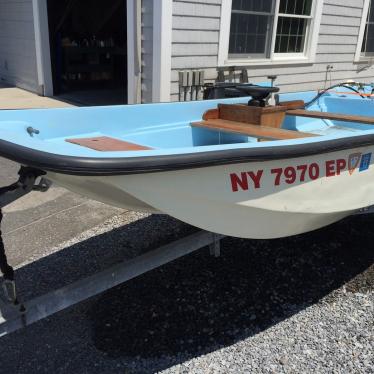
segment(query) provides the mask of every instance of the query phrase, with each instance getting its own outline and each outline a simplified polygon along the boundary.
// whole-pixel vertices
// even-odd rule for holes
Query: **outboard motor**
[[[236,89],[236,84],[223,82],[218,82],[220,83],[206,83],[204,86],[204,92],[203,99],[205,100],[218,99],[229,98],[240,97],[245,96],[245,93]]]
[[[223,82],[225,83],[218,83],[214,84],[212,83],[204,85],[204,100],[226,98],[242,97],[251,96],[252,98],[248,103],[249,106],[265,107],[267,103],[268,98],[274,93],[279,92],[279,87],[266,87],[250,84],[241,84],[229,83]]]

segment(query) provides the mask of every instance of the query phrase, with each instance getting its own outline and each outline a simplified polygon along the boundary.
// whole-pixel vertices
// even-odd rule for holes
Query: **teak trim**
[[[133,151],[148,150],[152,149],[152,148],[138,144],[125,141],[118,139],[105,136],[100,137],[80,138],[71,138],[65,139],[65,141],[74,144],[81,146],[99,151],[105,152],[122,151]]]

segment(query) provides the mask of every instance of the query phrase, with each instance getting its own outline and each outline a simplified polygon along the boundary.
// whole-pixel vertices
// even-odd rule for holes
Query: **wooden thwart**
[[[286,114],[288,115],[295,116],[324,119],[341,121],[346,122],[352,122],[368,124],[374,124],[374,117],[362,116],[352,115],[348,115],[336,113],[325,112],[315,111],[311,111],[299,109],[293,110],[288,110]]]
[[[257,138],[261,140],[265,139],[274,140],[294,139],[317,136],[313,134],[296,131],[281,129],[283,121],[288,110],[302,107],[306,104],[301,100],[284,102],[276,106],[260,107],[253,107],[241,104],[219,104],[217,108],[206,111],[203,116],[203,121],[191,123],[191,126],[230,133],[235,133]]]
[[[119,139],[103,136],[99,137],[83,138],[76,138],[66,139],[66,142],[72,143],[99,151],[131,151],[148,150],[152,149],[152,148],[134,143],[123,141]]]
[[[262,139],[282,140],[289,139],[295,139],[307,137],[312,137],[317,135],[307,133],[264,126],[254,125],[220,119],[210,119],[212,120],[196,122],[191,123],[192,127],[197,127],[214,130],[231,133],[235,133],[245,135],[252,137],[256,137]]]

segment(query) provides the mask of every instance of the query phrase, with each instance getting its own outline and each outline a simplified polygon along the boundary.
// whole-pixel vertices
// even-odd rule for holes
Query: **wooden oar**
[[[311,111],[300,109],[293,110],[287,110],[286,115],[292,116],[296,116],[314,118],[333,120],[348,122],[353,122],[367,124],[374,124],[374,117],[364,116],[352,115],[348,115],[336,113],[325,112],[315,111]]]

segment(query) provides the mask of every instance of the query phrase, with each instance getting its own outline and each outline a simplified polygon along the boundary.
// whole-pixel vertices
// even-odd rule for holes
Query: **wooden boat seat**
[[[266,140],[275,140],[294,139],[317,136],[313,134],[296,131],[283,129],[280,128],[283,122],[287,110],[304,107],[304,102],[300,100],[299,101],[285,102],[277,106],[271,106],[263,108],[259,107],[254,107],[238,104],[219,104],[217,109],[212,109],[205,112],[203,116],[203,121],[193,122],[190,126],[203,128],[212,130],[239,134]]]
[[[75,138],[65,139],[65,141],[71,143],[92,149],[99,151],[109,152],[112,151],[131,151],[148,150],[152,149],[152,148],[134,143],[127,142],[122,140],[105,136],[100,137],[82,138]]]
[[[304,117],[324,119],[341,121],[346,122],[352,122],[368,124],[374,124],[374,117],[363,116],[353,115],[348,115],[336,113],[325,112],[315,111],[311,111],[300,109],[295,109],[293,110],[288,110],[285,114],[292,116],[299,116]]]
[[[276,140],[295,139],[307,137],[312,137],[317,135],[313,134],[295,131],[276,128],[232,121],[219,119],[212,119],[203,121],[190,123],[194,127],[198,127],[213,130],[224,132],[233,133],[244,135],[261,139]]]

